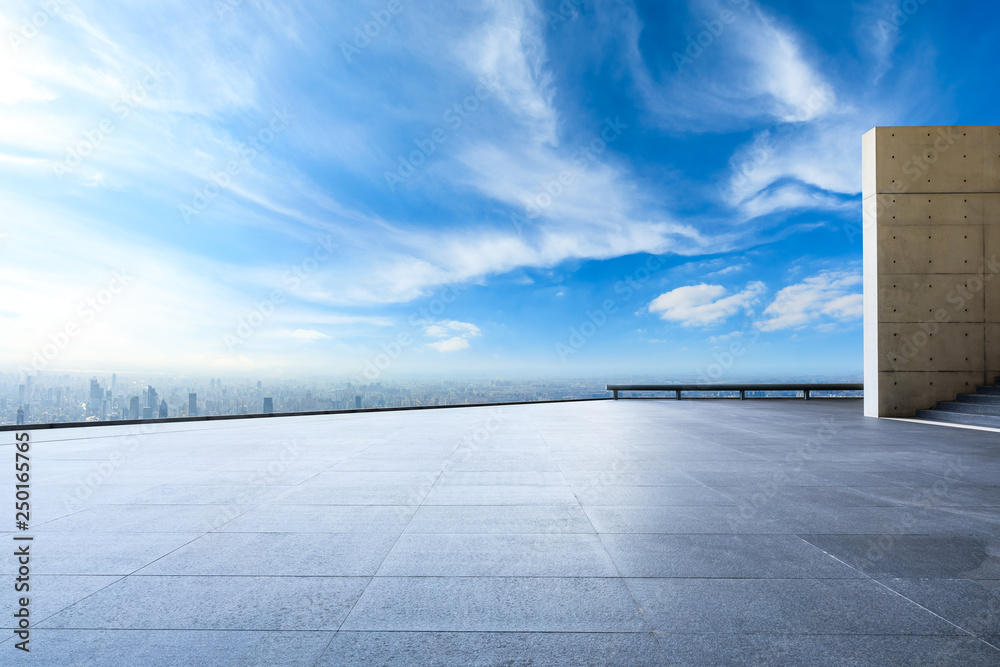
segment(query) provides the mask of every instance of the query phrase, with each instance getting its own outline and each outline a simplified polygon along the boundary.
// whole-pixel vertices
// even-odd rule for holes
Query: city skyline
[[[998,35],[990,5],[973,40],[962,38],[960,12],[933,4],[880,2],[803,7],[791,2],[712,1],[591,3],[569,1],[423,5],[407,2],[305,3],[289,9],[243,2],[125,12],[89,1],[2,9],[4,123],[0,128],[0,167],[6,216],[0,221],[0,370],[22,373],[99,370],[299,376],[314,372],[373,381],[396,374],[618,378],[647,371],[667,381],[725,367],[713,380],[800,375],[858,375],[862,367],[860,136],[874,125],[972,124],[991,116],[997,73],[985,64]]]
[[[110,373],[97,374],[52,372],[21,378],[16,374],[0,373],[0,425],[97,422],[261,414],[393,408],[608,398],[607,379],[598,377],[557,380],[542,377],[505,379],[477,377],[397,377],[371,382],[347,378],[254,379],[243,377],[150,376]],[[857,382],[859,376],[797,376],[770,377],[772,381]],[[616,378],[628,382],[653,382],[663,378],[655,375],[637,375]],[[693,383],[703,381],[705,377],[680,377],[676,380]],[[722,396],[727,392],[711,391],[701,395]],[[835,392],[831,395],[854,395],[850,392]],[[793,391],[773,395],[795,395]]]

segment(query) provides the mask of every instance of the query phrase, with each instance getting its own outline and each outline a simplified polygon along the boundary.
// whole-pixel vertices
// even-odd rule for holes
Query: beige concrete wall
[[[952,400],[957,393],[972,392],[977,384],[991,384],[1000,371],[1000,231],[1000,126],[968,127],[878,127],[863,136],[865,414],[872,417],[912,416],[917,409],[930,408],[939,400]]]

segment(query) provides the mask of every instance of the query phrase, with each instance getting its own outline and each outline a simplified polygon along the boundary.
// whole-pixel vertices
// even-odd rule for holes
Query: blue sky
[[[690,2],[548,1],[421,2],[417,1],[148,3],[54,0],[0,2],[0,292],[0,364],[7,369],[173,371],[211,375],[333,375],[373,379],[411,373],[623,377],[637,374],[717,380],[797,375],[857,376],[862,368],[860,198],[860,136],[874,125],[995,124],[999,12],[993,3],[889,2],[814,3],[695,0]]]

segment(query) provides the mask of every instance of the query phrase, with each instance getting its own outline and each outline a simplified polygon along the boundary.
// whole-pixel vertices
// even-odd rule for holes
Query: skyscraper
[[[26,401],[26,389],[25,384],[21,383],[23,384],[19,384],[18,393],[18,401],[19,405],[23,405]]]
[[[16,414],[16,425],[23,425],[25,421],[25,415],[23,407],[19,407]]]
[[[188,416],[197,416],[198,412],[197,407],[197,393],[189,393]]]
[[[140,398],[137,396],[133,396],[130,400],[129,407],[130,419],[138,419],[141,417],[141,413]]]
[[[156,411],[158,403],[158,396],[156,390],[150,386],[147,386],[147,399],[146,406]]]
[[[262,413],[267,414],[273,414],[274,411],[273,406],[273,397],[264,397],[263,402]]]
[[[355,409],[362,409],[362,398],[360,395],[356,395],[358,396],[355,396]]]
[[[95,377],[90,380],[90,390],[89,401],[87,405],[87,410],[89,416],[98,415],[101,410],[104,397],[104,392],[100,384]]]
[[[159,412],[158,414],[159,418],[164,419],[168,417],[168,407],[164,399],[159,406]]]

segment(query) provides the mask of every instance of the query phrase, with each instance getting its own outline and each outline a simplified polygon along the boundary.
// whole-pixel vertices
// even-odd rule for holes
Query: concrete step
[[[938,402],[934,410],[948,412],[955,412],[969,414],[976,414],[996,416],[1000,416],[1000,403],[986,403],[964,402],[953,401],[955,402]]]
[[[980,394],[957,394],[956,401],[960,402],[979,403],[1000,405],[1000,396],[996,395]]]
[[[916,416],[918,419],[975,426],[995,428],[1000,428],[1000,416],[992,416],[935,410],[918,410]]]
[[[1000,396],[1000,386],[977,386],[976,389],[977,393],[987,395],[996,395]]]

